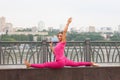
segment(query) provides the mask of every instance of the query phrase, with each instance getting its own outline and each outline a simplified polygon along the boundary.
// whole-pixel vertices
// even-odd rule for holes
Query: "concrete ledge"
[[[76,67],[78,68],[74,67],[68,67],[60,69],[32,69],[34,68],[30,69],[26,69],[22,68],[16,69],[0,69],[0,80],[120,80],[120,67],[118,66],[114,67]]]

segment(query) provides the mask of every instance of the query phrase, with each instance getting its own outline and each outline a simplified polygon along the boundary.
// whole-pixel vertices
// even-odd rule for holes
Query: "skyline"
[[[100,27],[111,27],[114,29],[116,29],[120,23],[120,4],[119,6],[120,1],[118,0],[99,0],[101,1],[95,0],[62,0],[58,1],[54,0],[49,0],[51,1],[46,0],[42,1],[42,0],[5,0],[0,0],[0,17],[2,16],[6,17],[6,21],[12,23],[14,27],[19,27],[23,26],[24,27],[28,27],[37,26],[38,24],[38,22],[42,21],[44,22],[46,27],[50,27],[59,28],[60,25],[62,24],[66,24],[67,19],[70,17],[74,18],[71,24],[70,27],[83,27],[94,26],[99,28]]]

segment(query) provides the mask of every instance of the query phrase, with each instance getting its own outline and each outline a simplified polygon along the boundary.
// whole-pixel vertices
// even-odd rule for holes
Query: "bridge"
[[[99,67],[67,67],[60,69],[50,69],[44,68],[46,69],[33,69],[35,68],[26,69],[24,63],[23,64],[25,58],[26,59],[31,63],[42,63],[52,61],[54,60],[54,57],[49,47],[49,42],[45,41],[37,42],[7,42],[1,41],[0,44],[0,80],[43,80],[119,80],[120,78],[119,73],[120,75],[120,42],[92,42],[88,40],[80,42],[67,42],[67,44],[65,50],[65,56],[72,60],[77,61],[92,61],[97,63],[101,66]],[[54,46],[56,43],[55,41]]]

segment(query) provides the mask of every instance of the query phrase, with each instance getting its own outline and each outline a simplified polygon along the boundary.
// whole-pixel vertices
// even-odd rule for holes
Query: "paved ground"
[[[0,65],[0,69],[13,69],[16,68],[14,69],[19,68],[26,68],[26,66],[24,65]]]
[[[27,67],[24,65],[0,65],[0,69],[14,69],[19,68],[17,69],[22,68],[23,68],[23,69]],[[110,66],[108,67],[115,66],[120,66],[120,63],[102,63],[100,64],[99,62],[100,67]]]

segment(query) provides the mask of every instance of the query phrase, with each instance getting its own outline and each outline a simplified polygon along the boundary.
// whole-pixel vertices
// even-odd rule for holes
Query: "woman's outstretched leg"
[[[64,65],[69,66],[75,67],[78,66],[98,66],[98,65],[92,62],[75,62],[71,60],[67,59],[66,59],[65,63],[67,63]]]
[[[48,62],[41,64],[30,64],[29,62],[25,61],[25,64],[27,68],[31,67],[38,68],[63,68],[65,64],[63,61],[52,62]]]

